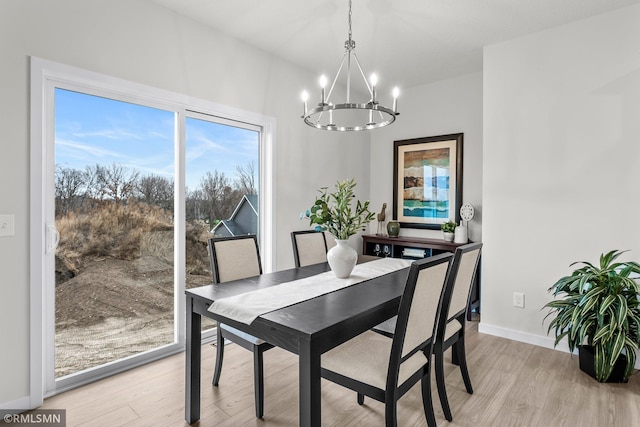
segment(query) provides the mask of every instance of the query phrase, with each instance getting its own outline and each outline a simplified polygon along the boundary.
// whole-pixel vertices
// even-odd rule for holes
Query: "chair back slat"
[[[212,238],[209,239],[209,249],[214,283],[221,283],[256,276],[262,274],[262,270],[256,235],[243,235],[243,236]]]

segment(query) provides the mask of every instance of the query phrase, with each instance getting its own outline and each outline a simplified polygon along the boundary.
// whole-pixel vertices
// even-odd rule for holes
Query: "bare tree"
[[[236,169],[236,174],[235,187],[238,191],[244,195],[250,195],[257,194],[256,182],[255,173],[255,165],[253,161],[243,167],[237,164]]]
[[[174,205],[174,183],[171,179],[157,175],[151,174],[153,175],[146,175],[139,178],[136,183],[136,192],[138,197],[143,201],[151,205],[155,205],[167,210],[172,210]]]
[[[65,215],[72,211],[77,210],[82,204],[86,191],[86,177],[84,172],[80,170],[71,168],[67,168],[57,165],[55,175],[55,182],[56,216]]]
[[[233,188],[229,180],[224,173],[215,170],[213,173],[209,172],[201,179],[201,189],[204,199],[205,211],[205,215],[211,225],[220,220],[228,218],[243,195]]]
[[[208,218],[205,214],[206,210],[204,192],[199,188],[190,192],[187,188],[185,191],[186,196],[185,199],[185,205],[186,219],[189,221],[198,220],[202,220]]]
[[[102,173],[102,167],[96,163],[94,166],[86,166],[84,171],[86,179],[86,185],[85,196],[92,200],[102,200],[104,196],[103,192],[98,184],[99,179],[98,178]]]
[[[113,162],[110,166],[104,166],[96,165],[97,186],[102,199],[110,199],[118,203],[133,195],[139,175],[138,171],[132,170]]]

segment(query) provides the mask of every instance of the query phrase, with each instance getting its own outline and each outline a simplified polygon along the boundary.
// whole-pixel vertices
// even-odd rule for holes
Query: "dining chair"
[[[325,238],[327,246],[327,250],[329,250],[335,246],[337,245],[335,238],[332,234],[325,232],[322,233],[325,235]]]
[[[312,230],[304,230],[300,231],[295,231],[291,232],[292,245],[293,249],[295,265],[297,268],[309,265],[327,262],[327,244],[324,232]]]
[[[452,416],[447,396],[444,378],[444,351],[452,347],[452,360],[454,364],[459,365],[466,389],[469,394],[473,393],[472,387],[466,361],[466,355],[464,338],[467,309],[480,258],[482,243],[478,242],[457,247],[452,262],[448,279],[452,288],[452,297],[449,307],[441,313],[442,317],[439,322],[439,328],[433,350],[435,361],[434,370],[436,374],[436,382],[443,412],[447,421],[452,421]],[[396,320],[395,316],[374,327],[375,332],[388,337],[393,337]]]
[[[219,284],[262,274],[262,270],[257,239],[255,235],[244,235],[231,237],[214,237],[208,239],[208,244],[214,284]],[[218,323],[217,332],[217,348],[215,369],[212,384],[218,386],[223,363],[225,338],[242,347],[253,352],[254,358],[254,389],[256,417],[263,418],[264,409],[263,353],[274,346],[258,338],[227,325]]]
[[[421,384],[423,406],[427,422],[430,427],[436,426],[431,395],[431,355],[441,310],[446,306],[451,294],[446,285],[452,254],[443,254],[416,261],[411,264],[404,292],[401,298],[393,340],[370,330],[361,334],[321,355],[321,377],[356,391],[358,404],[363,404],[365,395],[385,404],[385,423],[387,427],[397,426],[397,401],[420,380]]]
[[[327,262],[327,251],[336,245],[335,240],[330,234],[327,238],[327,232],[320,232],[313,230],[303,230],[301,231],[295,231],[291,232],[292,244],[294,256],[294,261],[297,268],[309,265]],[[379,257],[362,254],[358,254],[357,264],[359,264],[379,259]]]
[[[452,416],[447,396],[444,375],[444,353],[448,348],[452,348],[452,362],[459,366],[466,390],[470,394],[474,394],[467,366],[465,344],[465,325],[467,317],[467,310],[475,277],[478,267],[483,243],[479,242],[465,245],[456,248],[450,271],[450,278],[452,290],[451,299],[447,309],[442,311],[436,341],[433,347],[437,388],[444,415],[448,421],[452,421]]]

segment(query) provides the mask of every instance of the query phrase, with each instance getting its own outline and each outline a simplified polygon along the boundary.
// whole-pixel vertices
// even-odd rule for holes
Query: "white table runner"
[[[377,260],[356,265],[350,277],[343,279],[338,279],[332,271],[327,272],[290,282],[217,300],[209,307],[208,311],[218,314],[245,324],[250,324],[260,315],[329,293],[361,282],[409,267],[412,261],[398,258],[382,258]]]

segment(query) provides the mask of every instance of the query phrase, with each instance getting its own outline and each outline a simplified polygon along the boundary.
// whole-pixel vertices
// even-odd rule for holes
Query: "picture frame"
[[[462,203],[463,153],[463,133],[443,135],[394,141],[393,200],[393,215],[403,228],[439,229],[441,225],[449,220],[460,224],[460,208]]]

